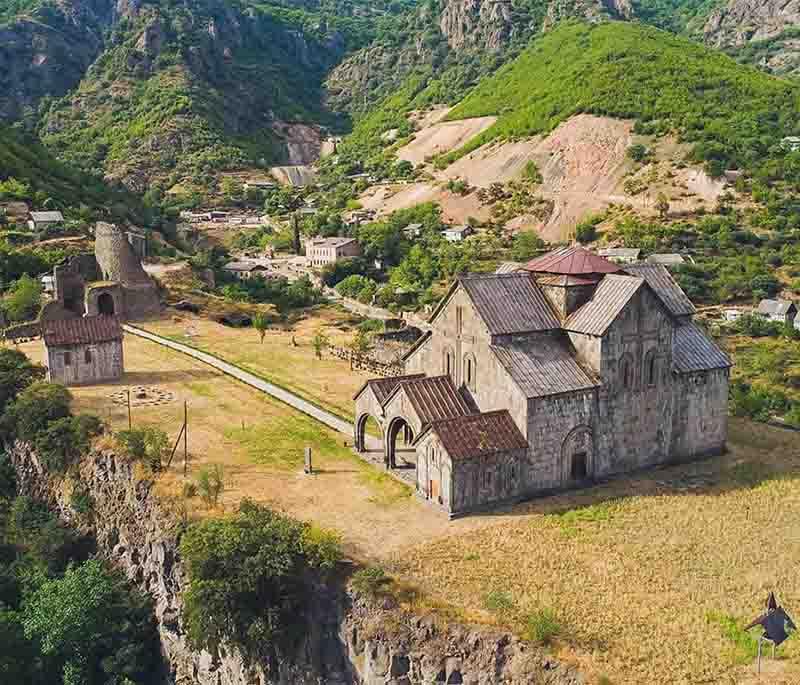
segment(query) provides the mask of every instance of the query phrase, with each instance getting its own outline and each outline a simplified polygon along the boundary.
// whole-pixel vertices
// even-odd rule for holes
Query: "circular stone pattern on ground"
[[[130,389],[130,400],[132,406],[155,406],[168,404],[174,401],[174,394],[170,391],[162,388],[151,386],[132,386]],[[128,401],[128,390],[121,390],[110,395],[110,399],[114,404],[123,405],[127,405]]]

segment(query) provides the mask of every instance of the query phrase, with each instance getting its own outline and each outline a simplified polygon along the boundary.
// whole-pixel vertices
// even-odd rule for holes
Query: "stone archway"
[[[402,450],[405,456],[409,455],[413,452],[410,448],[415,436],[412,428],[408,421],[402,417],[395,417],[390,423],[387,429],[384,445],[385,445],[385,459],[387,467],[391,469],[402,468],[416,468],[416,462],[409,463],[408,459],[404,458],[405,465],[398,468],[397,459],[398,449],[397,445],[398,439],[402,434],[404,444],[406,448]]]
[[[578,426],[571,431],[562,443],[561,458],[561,482],[566,484],[585,482],[594,479],[595,463],[595,454],[593,434],[592,429],[588,426]]]
[[[356,450],[361,453],[369,451],[368,446],[368,441],[367,429],[370,418],[376,424],[381,434],[381,440],[383,440],[383,431],[380,423],[371,413],[363,413],[356,422],[354,439]]]
[[[113,296],[107,292],[103,292],[98,297],[97,302],[98,314],[106,316],[115,316],[115,304]]]

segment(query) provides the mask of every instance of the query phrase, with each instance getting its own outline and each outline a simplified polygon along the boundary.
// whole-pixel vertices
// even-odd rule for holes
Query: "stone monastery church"
[[[415,468],[417,493],[454,516],[642,468],[722,453],[726,444],[730,360],[693,320],[694,306],[663,266],[654,264],[618,265],[578,247],[558,249],[509,274],[465,275],[455,283],[430,318],[431,330],[405,355],[405,376],[368,381],[356,396],[355,446],[362,451],[367,448],[366,424],[372,416],[383,433],[384,455],[388,468]]]

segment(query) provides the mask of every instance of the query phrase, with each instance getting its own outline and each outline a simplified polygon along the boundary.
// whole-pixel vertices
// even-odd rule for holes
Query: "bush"
[[[33,364],[23,352],[13,349],[2,348],[0,352],[0,415],[4,412],[8,404],[14,400],[20,392],[33,383],[44,379],[46,372],[45,368],[38,364]]]
[[[523,178],[535,184],[540,184],[543,182],[543,178],[535,161],[529,160],[526,164],[523,170]]]
[[[284,516],[245,499],[240,504],[238,514],[233,518],[207,520],[191,525],[181,539],[180,549],[190,581],[184,596],[184,620],[190,641],[196,647],[214,651],[222,641],[230,641],[252,658],[263,658],[274,654],[276,647],[286,648],[307,629],[302,619],[313,596],[309,589],[314,573],[331,567],[341,556],[331,537],[313,531],[309,525]]]
[[[70,506],[77,514],[87,514],[93,510],[94,504],[92,496],[87,487],[83,484],[77,484],[72,491],[70,499]]]
[[[70,416],[71,394],[62,386],[41,381],[34,383],[21,392],[15,401],[8,408],[2,420],[3,434],[7,440],[15,438],[34,444],[39,435],[45,432],[51,423]]]
[[[2,302],[2,307],[8,319],[13,322],[29,321],[35,318],[40,310],[42,301],[42,287],[39,281],[24,274],[11,287]]]
[[[33,444],[42,462],[50,472],[62,474],[88,449],[90,438],[96,434],[83,427],[78,417],[66,417],[51,422],[49,426],[37,436]]]
[[[224,490],[224,480],[223,467],[218,464],[213,464],[200,470],[197,477],[197,490],[207,507],[216,507],[220,496]]]
[[[351,586],[357,593],[366,595],[372,597],[379,595],[383,589],[391,581],[382,568],[378,567],[368,567],[359,570],[354,573],[351,579]]]
[[[169,439],[163,430],[153,427],[135,428],[117,433],[117,440],[129,458],[146,462],[150,469],[155,472],[161,469],[164,457],[169,449]]]
[[[771,321],[757,314],[744,314],[733,324],[732,328],[737,332],[750,337],[776,337],[780,335],[783,327],[779,323]]]
[[[647,147],[642,144],[635,144],[630,146],[627,150],[627,156],[634,161],[640,163],[644,161],[648,158],[649,154]]]
[[[554,611],[550,609],[546,608],[537,610],[528,616],[526,623],[526,636],[534,642],[544,645],[550,644],[554,638],[558,637],[562,631],[562,627]]]
[[[500,614],[506,614],[514,610],[515,604],[512,596],[507,592],[503,590],[492,590],[484,597],[484,605],[486,609],[493,613]]]

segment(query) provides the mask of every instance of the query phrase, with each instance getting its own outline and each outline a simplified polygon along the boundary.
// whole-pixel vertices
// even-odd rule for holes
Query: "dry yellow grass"
[[[767,663],[761,680],[753,675],[752,645],[740,631],[744,623],[758,614],[770,589],[800,619],[800,449],[799,435],[743,421],[732,421],[728,456],[628,477],[584,491],[541,499],[485,515],[450,521],[415,500],[380,472],[362,464],[343,445],[344,439],[294,411],[186,357],[130,336],[126,337],[126,384],[154,384],[175,392],[175,403],[163,407],[134,409],[134,422],[161,425],[175,438],[185,397],[190,404],[190,476],[202,463],[224,463],[227,488],[221,505],[228,512],[245,496],[341,532],[349,554],[384,566],[397,578],[410,606],[477,621],[505,624],[524,634],[530,614],[542,609],[553,609],[563,629],[553,648],[559,657],[579,664],[592,680],[605,673],[614,685],[728,683],[800,684],[800,649],[797,637],[780,649],[781,660]],[[111,405],[107,398],[117,387],[76,388],[76,409],[98,413],[120,428],[127,421],[124,407]],[[179,461],[159,483],[159,492],[178,504],[183,483]],[[312,443],[319,475],[304,477],[299,466],[303,445]],[[236,336],[253,336],[252,349],[261,348],[253,331],[234,331],[224,343],[234,350]],[[195,499],[189,503],[189,516],[208,515]],[[24,346],[34,357],[41,358],[41,342]],[[288,385],[305,383],[309,365]],[[348,372],[338,371],[341,383],[355,383]]]
[[[273,326],[266,335],[262,345],[255,329],[233,329],[198,316],[180,314],[145,323],[143,327],[150,331],[194,346],[214,354],[291,391],[312,402],[345,418],[352,418],[353,396],[369,376],[357,371],[351,371],[348,363],[325,354],[321,360],[316,358],[311,342],[317,331],[322,330],[334,344],[344,345],[353,337],[351,317],[332,307],[322,307],[288,327]]]

